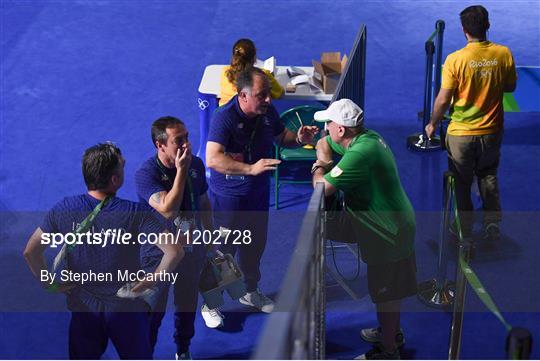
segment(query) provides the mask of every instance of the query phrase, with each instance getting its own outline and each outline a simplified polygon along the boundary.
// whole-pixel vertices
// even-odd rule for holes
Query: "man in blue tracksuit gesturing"
[[[246,235],[241,245],[225,244],[221,247],[222,252],[234,254],[239,250],[239,263],[245,277],[247,294],[240,299],[241,303],[252,306],[263,312],[273,312],[273,301],[258,289],[258,283],[261,277],[259,268],[267,237],[270,173],[281,161],[271,158],[274,142],[285,147],[297,147],[312,141],[319,128],[315,126],[303,126],[295,133],[285,128],[274,106],[270,104],[271,98],[269,81],[265,73],[257,68],[248,68],[239,74],[236,81],[237,95],[215,113],[211,123],[208,138],[206,157],[207,165],[211,170],[209,182],[215,227]]]

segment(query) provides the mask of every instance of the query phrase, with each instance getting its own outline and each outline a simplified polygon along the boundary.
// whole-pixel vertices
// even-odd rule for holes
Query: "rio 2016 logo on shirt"
[[[194,169],[190,169],[190,177],[195,179],[198,178],[198,172]]]
[[[486,78],[491,75],[492,72],[491,69],[484,69],[480,70],[480,75],[482,78]]]
[[[483,67],[489,67],[496,66],[498,65],[498,61],[496,59],[486,60],[488,59],[483,59],[480,61],[471,60],[469,63],[469,66],[474,69],[476,68]]]
[[[386,149],[387,147],[386,143],[380,138],[378,138],[379,143]]]
[[[471,60],[469,63],[469,67],[473,69],[478,69],[481,78],[486,78],[490,77],[492,73],[492,69],[490,68],[497,66],[499,62],[495,59],[487,60],[489,59],[483,59],[480,61]]]

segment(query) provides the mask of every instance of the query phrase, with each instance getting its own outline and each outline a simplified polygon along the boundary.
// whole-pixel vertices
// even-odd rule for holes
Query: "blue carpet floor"
[[[84,184],[79,170],[82,151],[97,142],[111,140],[119,145],[127,160],[125,185],[118,195],[136,200],[133,176],[141,161],[153,153],[149,129],[152,121],[163,114],[181,117],[188,126],[194,149],[199,147],[197,88],[206,65],[228,63],[231,44],[240,37],[250,37],[257,45],[260,59],[275,55],[279,65],[308,65],[324,51],[349,51],[360,24],[366,24],[368,31],[366,95],[366,125],[380,132],[394,151],[404,186],[418,214],[417,256],[420,281],[434,276],[436,266],[438,214],[440,207],[442,175],[447,166],[445,153],[419,154],[405,150],[406,137],[422,128],[415,116],[423,105],[424,43],[438,18],[446,21],[444,56],[464,45],[458,14],[470,1],[234,1],[52,0],[1,0],[0,198],[0,287],[5,291],[0,301],[0,359],[67,359],[67,327],[70,316],[65,312],[9,312],[30,307],[39,311],[43,305],[63,309],[63,299],[43,293],[25,268],[20,251],[45,210],[64,196],[83,192]],[[540,119],[538,79],[531,77],[516,93],[531,112],[508,113],[500,172],[500,187],[505,216],[502,241],[496,245],[481,243],[472,264],[511,324],[530,328],[535,338],[540,337],[540,288],[538,280],[540,179]],[[365,266],[361,265],[359,278],[350,284],[362,297],[354,302],[328,277],[327,358],[350,358],[370,348],[358,338],[359,328],[374,326],[375,316],[366,289]],[[284,209],[271,212],[268,247],[263,259],[261,287],[271,295],[278,294],[311,190],[308,186],[286,186],[281,193]],[[536,1],[485,1],[491,20],[490,39],[511,47],[517,65],[540,66],[540,3]],[[207,330],[198,314],[192,353],[195,358],[241,359],[250,357],[266,317],[231,301],[225,307],[227,326],[222,330]],[[417,359],[445,358],[447,354],[450,313],[430,310],[413,298],[405,301],[403,319],[407,342],[402,356]],[[504,359],[504,329],[469,290],[464,325],[462,357],[470,359]],[[161,329],[155,358],[170,359],[174,354],[172,317],[167,316]],[[357,265],[350,252],[336,250],[336,263],[345,274],[353,276]],[[284,110],[298,103],[276,101],[277,110]],[[104,358],[118,357],[110,346]],[[450,264],[449,275],[453,275],[455,264]],[[532,356],[540,357],[537,347]]]

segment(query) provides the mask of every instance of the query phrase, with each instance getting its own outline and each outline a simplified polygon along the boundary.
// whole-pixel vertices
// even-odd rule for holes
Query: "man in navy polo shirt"
[[[110,338],[121,359],[152,359],[152,352],[148,337],[148,305],[140,298],[120,298],[115,295],[125,283],[118,274],[126,272],[134,273],[140,270],[140,248],[138,242],[106,244],[78,244],[68,252],[66,257],[69,270],[75,274],[111,274],[111,280],[101,281],[60,283],[43,278],[43,273],[47,273],[47,266],[43,254],[47,246],[43,233],[75,233],[77,226],[94,215],[89,233],[105,235],[112,230],[122,230],[136,240],[140,233],[158,234],[162,240],[164,226],[139,204],[118,198],[114,195],[123,183],[125,162],[118,147],[108,143],[94,146],[86,150],[83,159],[83,174],[89,192],[76,196],[64,198],[49,211],[42,224],[30,238],[24,252],[25,259],[33,273],[49,291],[66,292],[68,307],[72,312],[69,330],[69,355],[71,359],[99,359],[106,349]],[[164,271],[168,273],[173,270],[183,256],[182,246],[164,242],[158,245],[163,254],[153,275]],[[132,288],[133,293],[139,293],[154,286],[155,282],[146,278]]]
[[[211,208],[206,192],[208,188],[206,181],[204,164],[200,158],[192,155],[187,130],[183,122],[176,118],[168,116],[159,118],[153,123],[151,131],[152,141],[158,153],[146,160],[136,173],[135,177],[137,193],[141,202],[148,204],[181,232],[196,229],[212,229]],[[177,358],[182,359],[190,358],[189,347],[191,339],[195,332],[194,324],[198,298],[198,283],[206,251],[203,244],[185,246],[186,253],[184,258],[177,268],[179,280],[174,284],[175,322],[174,340],[177,346]],[[165,313],[168,289],[162,290],[162,292],[151,321],[151,344],[155,346],[158,330]],[[222,323],[222,315],[217,311],[211,310],[203,304],[202,315],[209,327],[219,327]],[[161,252],[154,247],[144,247],[143,265],[150,268],[155,267]]]
[[[252,306],[264,312],[273,312],[273,302],[259,290],[258,285],[260,278],[260,262],[266,243],[267,236],[270,175],[269,171],[275,170],[280,161],[271,159],[274,141],[284,147],[297,147],[312,141],[319,128],[315,126],[303,126],[295,133],[285,128],[274,106],[270,104],[270,84],[264,72],[257,68],[249,68],[239,74],[236,83],[238,94],[216,112],[210,125],[206,155],[207,166],[211,169],[209,184],[215,226],[227,229],[232,232],[249,230],[251,234],[251,243],[238,246],[228,243],[220,249],[225,253],[235,254],[238,247],[239,253],[239,263],[245,277],[247,294],[240,299],[241,303]]]

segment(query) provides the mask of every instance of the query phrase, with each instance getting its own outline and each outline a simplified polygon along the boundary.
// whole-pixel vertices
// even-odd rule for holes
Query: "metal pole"
[[[424,103],[423,110],[418,116],[422,115],[422,132],[411,135],[407,139],[407,147],[412,150],[421,151],[435,151],[441,149],[441,140],[437,135],[428,140],[425,130],[425,128],[429,121],[431,116],[433,88],[433,55],[435,51],[435,46],[432,40],[437,35],[437,66],[435,80],[436,80],[435,87],[438,93],[440,86],[440,66],[442,57],[440,49],[442,49],[442,33],[444,29],[444,23],[441,19],[436,22],[436,29],[431,35],[425,43],[426,57],[426,74],[424,90]]]
[[[445,172],[443,176],[444,191],[443,198],[443,204],[444,208],[442,222],[440,229],[438,269],[436,278],[437,284],[441,286],[447,282],[447,273],[448,257],[447,253],[448,247],[448,231],[450,226],[452,198],[452,193],[449,180],[454,175],[450,172]]]
[[[431,41],[425,42],[426,58],[426,72],[424,92],[423,122],[422,133],[425,139],[427,139],[425,128],[430,119],[431,111],[431,92],[433,69],[433,56],[435,49],[434,43]]]
[[[320,231],[316,240],[315,265],[317,274],[316,285],[316,295],[317,300],[316,304],[317,318],[317,349],[316,358],[320,360],[325,359],[325,295],[324,272],[324,247],[326,230],[325,229],[325,198],[323,197],[321,204],[319,220],[320,224]]]
[[[452,208],[452,194],[449,179],[453,176],[451,172],[445,172],[443,176],[443,198],[442,196],[443,212],[441,218],[439,234],[439,248],[438,265],[436,277],[420,283],[418,287],[418,297],[425,305],[442,308],[452,305],[454,297],[454,290],[455,284],[447,279],[448,251],[448,230],[450,225],[450,221]]]
[[[361,54],[361,58],[362,70],[360,75],[361,77],[361,88],[360,86],[361,93],[360,97],[362,110],[363,109],[365,109],[365,86],[366,68],[366,64],[367,42],[367,27],[364,26],[363,33],[363,34],[360,40],[361,42],[362,48],[363,50]]]
[[[466,241],[460,240],[459,252],[456,276],[456,290],[454,302],[454,308],[452,318],[452,323],[450,336],[449,355],[449,360],[454,360],[459,359],[461,344],[464,309],[464,303],[466,292],[466,278],[460,266],[460,261],[462,258],[468,263],[469,259],[470,249],[471,246],[470,241]]]
[[[437,32],[437,36],[436,53],[437,53],[435,67],[435,78],[434,95],[434,99],[436,98],[440,90],[441,84],[442,62],[443,46],[443,39],[444,35],[445,23],[443,20],[437,20],[436,25]],[[443,122],[439,122],[439,136],[441,148],[445,149],[445,136],[446,138],[445,130],[443,126]]]
[[[435,65],[434,98],[438,95],[441,85],[441,79],[442,59],[443,39],[445,26],[445,22],[442,20],[437,20],[436,24],[435,26],[437,30],[436,59]]]

